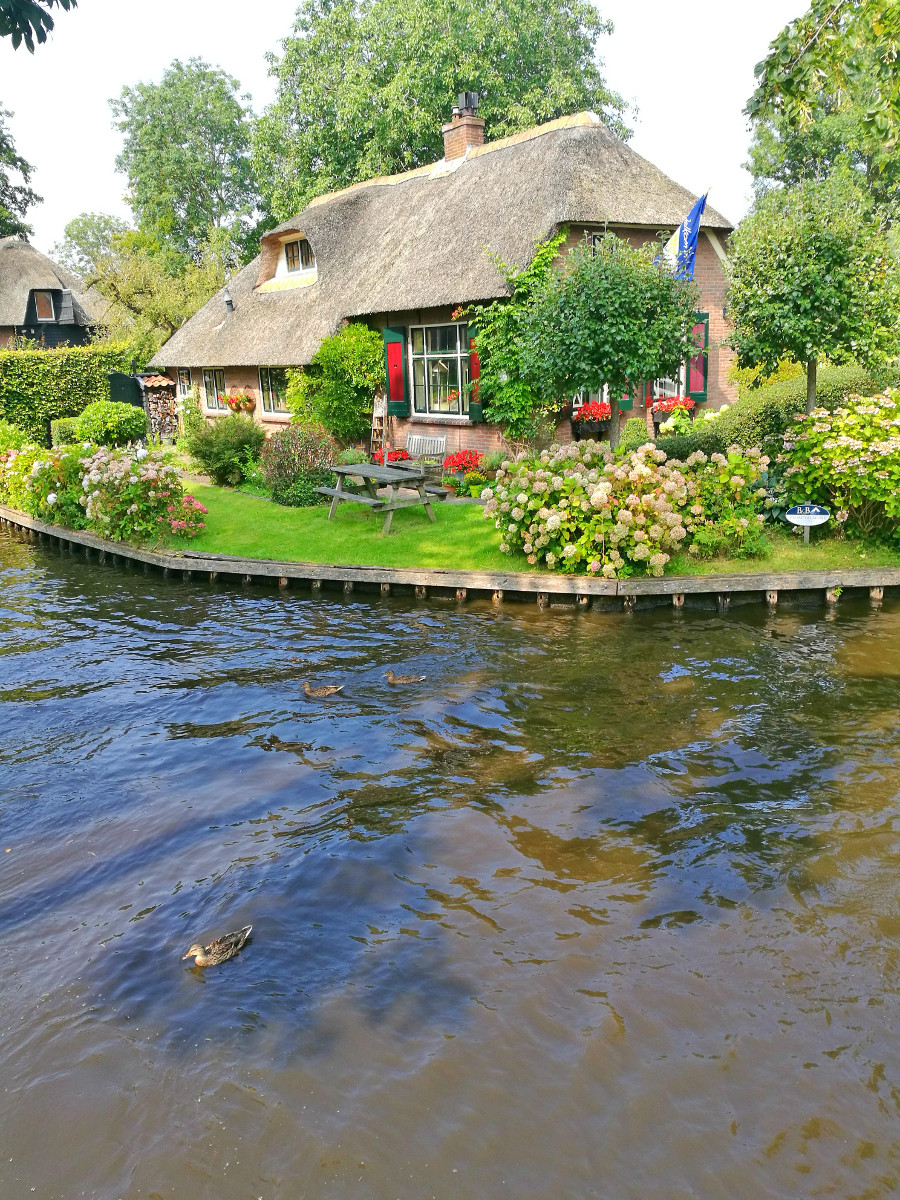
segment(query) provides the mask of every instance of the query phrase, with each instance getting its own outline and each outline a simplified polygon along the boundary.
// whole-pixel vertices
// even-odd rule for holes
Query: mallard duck
[[[391,668],[384,676],[390,685],[402,685],[411,684],[424,681],[426,676],[401,675],[397,676]]]
[[[193,957],[196,966],[203,967],[223,963],[238,953],[245,944],[253,927],[249,925],[240,930],[225,935],[213,941],[206,947],[198,943],[192,944],[188,951],[183,957],[182,961]]]
[[[340,693],[343,689],[343,685],[326,685],[314,688],[311,688],[307,681],[302,684],[304,693],[307,697],[324,698]]]

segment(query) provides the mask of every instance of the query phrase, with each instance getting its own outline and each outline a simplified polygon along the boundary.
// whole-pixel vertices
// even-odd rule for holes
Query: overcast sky
[[[8,38],[0,39],[0,106],[14,111],[11,127],[18,151],[36,167],[32,184],[45,201],[27,217],[35,230],[34,243],[45,252],[62,238],[64,224],[83,211],[103,211],[128,216],[123,179],[113,168],[120,137],[112,130],[107,100],[137,81],[157,81],[172,58],[199,56],[236,76],[258,111],[274,96],[264,57],[289,32],[298,0],[137,0],[80,0],[76,11],[59,13],[51,41],[31,55],[24,49],[13,51]],[[742,169],[749,142],[743,108],[753,88],[753,69],[778,31],[807,8],[807,0],[757,0],[743,4],[704,0],[674,6],[670,0],[600,0],[601,13],[615,21],[615,33],[600,43],[609,84],[638,106],[631,146],[697,195],[710,187],[710,203],[736,223],[750,204],[749,176]]]

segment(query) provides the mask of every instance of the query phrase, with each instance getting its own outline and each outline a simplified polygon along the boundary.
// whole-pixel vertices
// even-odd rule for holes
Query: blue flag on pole
[[[707,194],[704,194],[696,203],[688,215],[663,248],[662,257],[674,272],[676,279],[688,281],[693,280],[701,217],[705,209]]]

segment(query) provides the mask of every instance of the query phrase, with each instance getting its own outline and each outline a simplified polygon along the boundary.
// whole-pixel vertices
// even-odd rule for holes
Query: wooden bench
[[[316,493],[337,498],[344,500],[351,499],[356,502],[368,505],[374,509],[384,508],[385,500],[378,498],[374,499],[370,496],[366,495],[355,489],[337,489],[322,486],[315,489]]]
[[[430,473],[438,477],[442,470],[444,458],[446,454],[446,436],[410,434],[407,439],[405,448],[411,460],[428,469]]]

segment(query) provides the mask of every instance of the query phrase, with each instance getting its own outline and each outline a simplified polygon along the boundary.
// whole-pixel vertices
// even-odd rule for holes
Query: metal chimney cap
[[[466,91],[458,95],[458,107],[462,110],[471,110],[472,115],[477,112],[480,97],[478,93]]]
[[[223,297],[227,312],[230,313],[234,311],[234,305],[230,290],[226,287]]]

